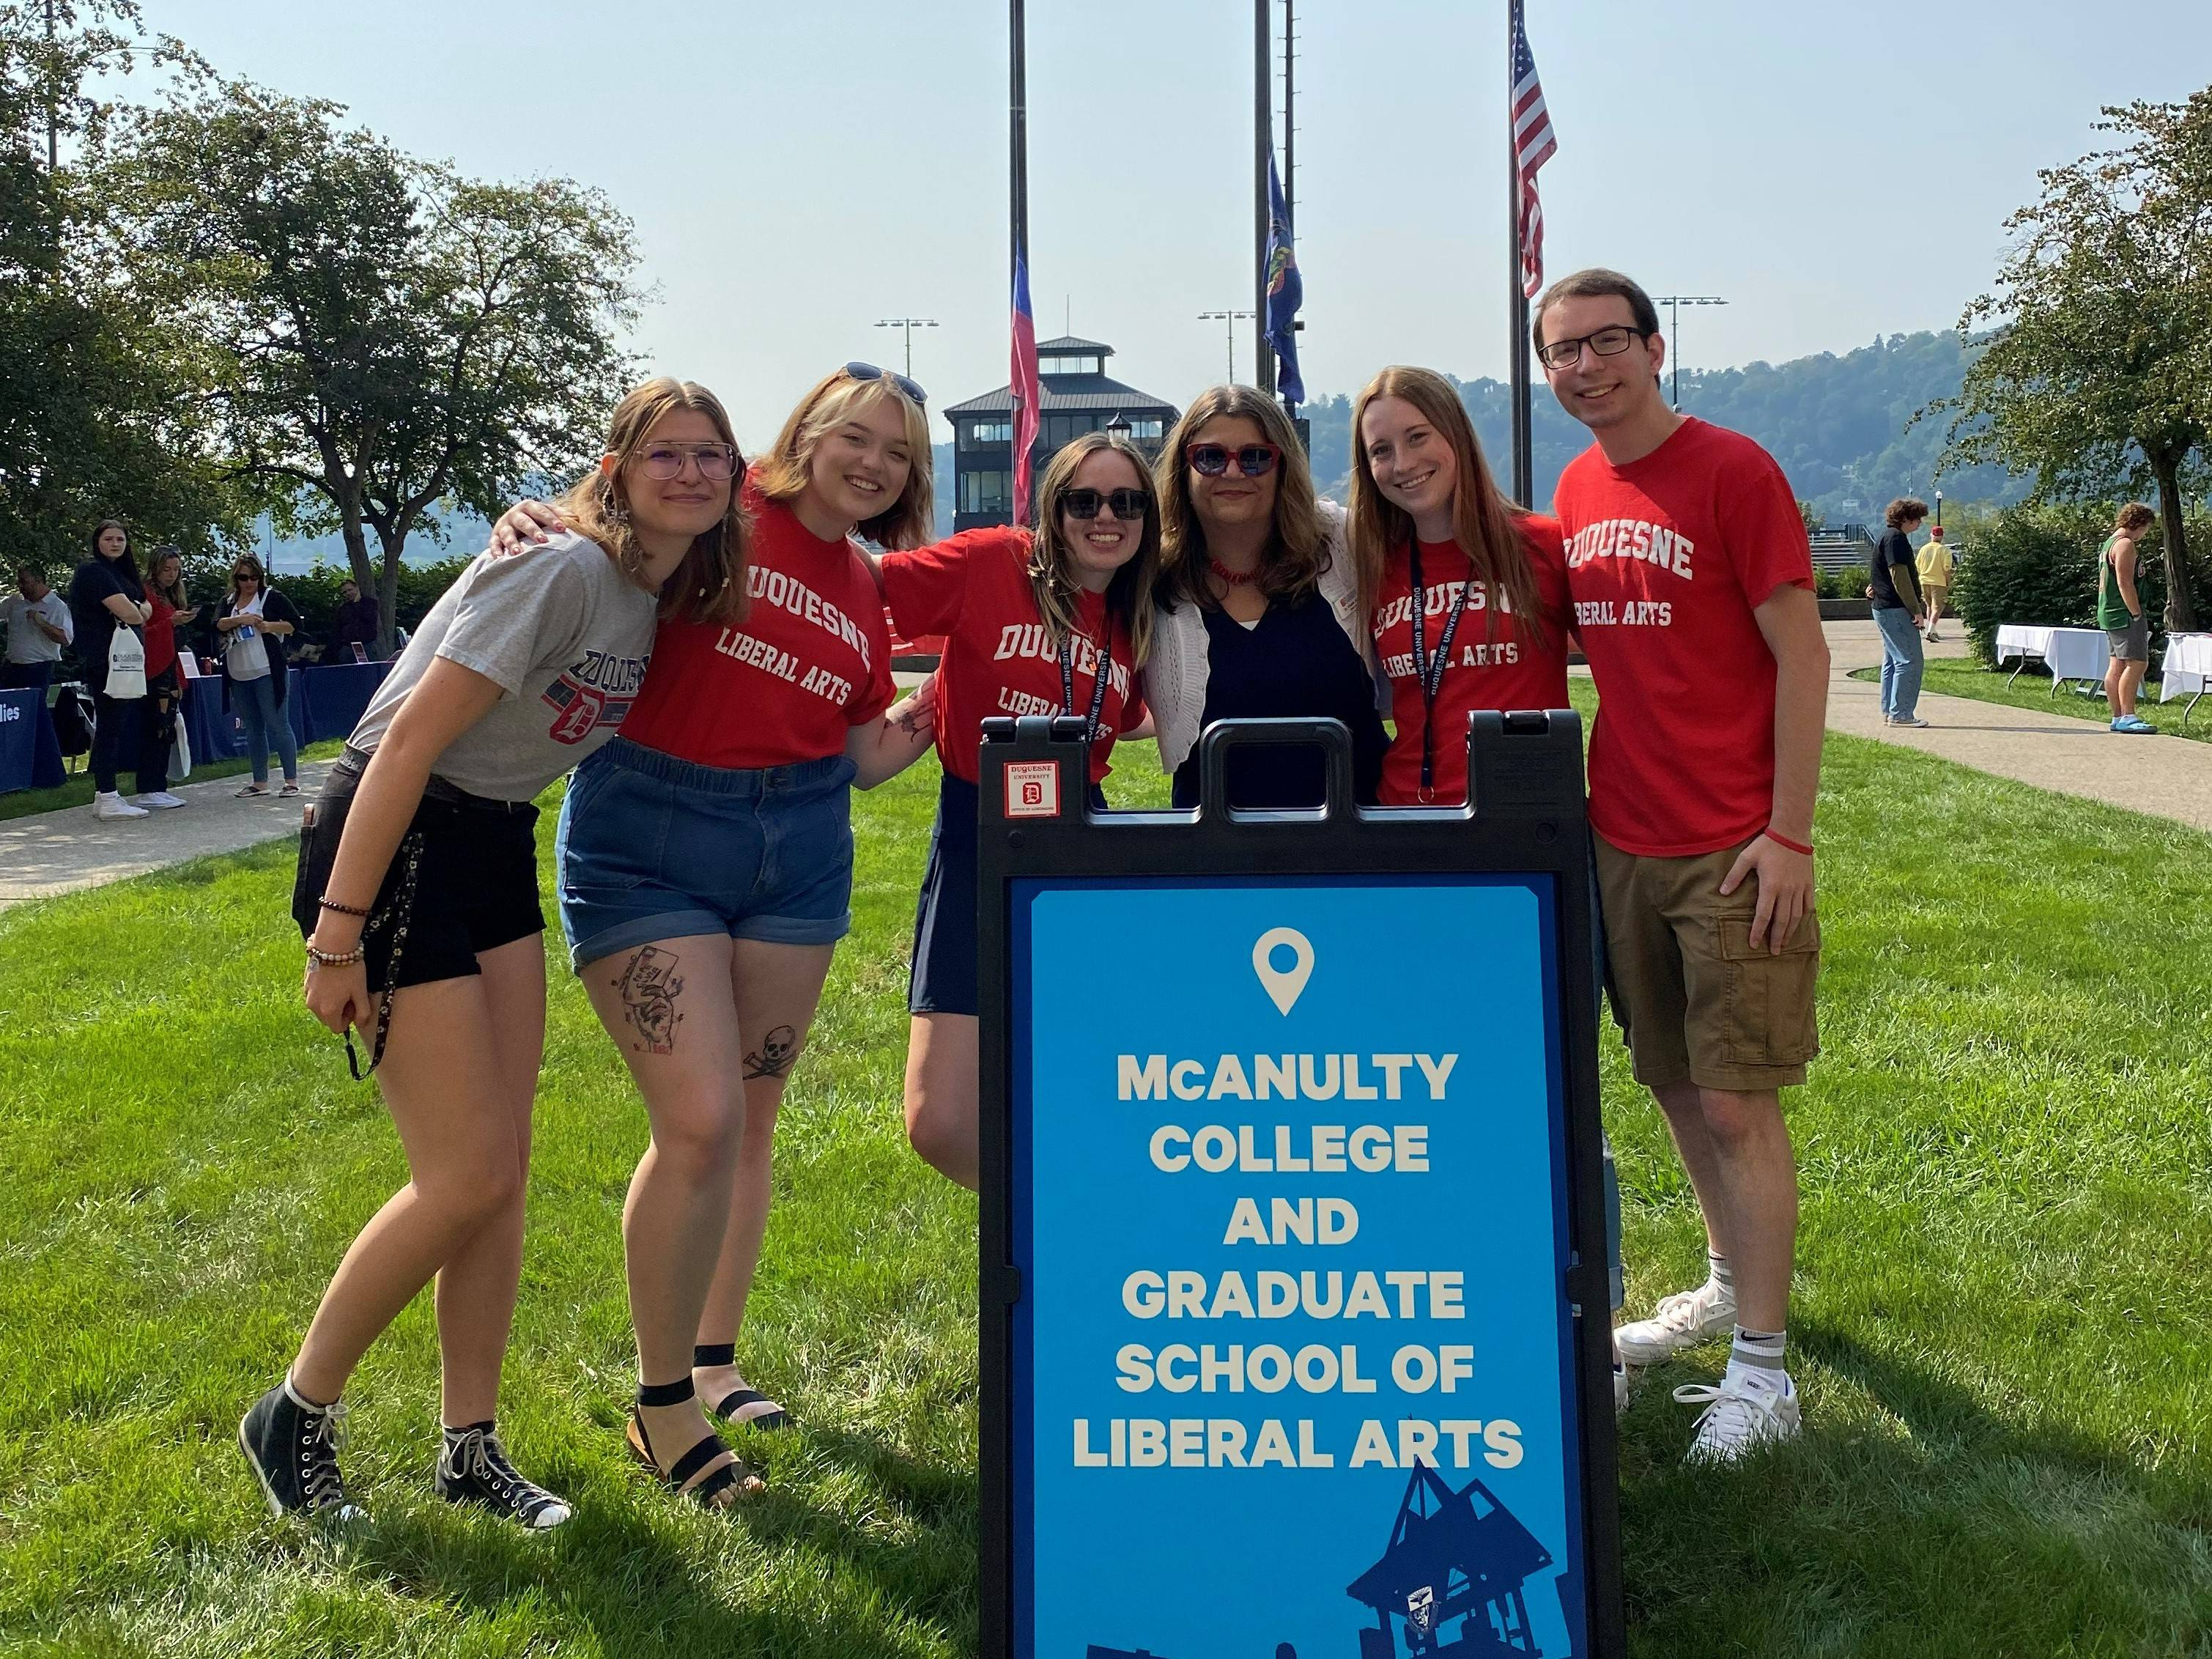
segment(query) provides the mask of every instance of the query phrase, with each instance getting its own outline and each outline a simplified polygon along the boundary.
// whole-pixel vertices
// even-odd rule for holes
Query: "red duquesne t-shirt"
[[[877,719],[893,700],[889,634],[876,581],[860,552],[844,538],[826,540],[811,534],[788,505],[763,499],[748,483],[743,501],[756,520],[748,568],[750,609],[742,624],[660,622],[646,678],[621,734],[629,740],[687,761],[726,769],[759,769],[814,760],[843,753],[850,727]]]
[[[1747,842],[1770,821],[1773,790],[1776,665],[1753,612],[1783,586],[1813,586],[1809,543],[1790,488],[1777,462],[1751,439],[1691,417],[1647,458],[1615,468],[1595,446],[1568,464],[1555,493],[1577,630],[1596,683],[1601,705],[1588,763],[1592,827],[1619,849],[1643,856],[1688,857]]]
[[[1015,527],[971,530],[927,548],[886,554],[880,562],[886,604],[902,634],[947,635],[938,673],[937,748],[946,772],[973,783],[978,780],[981,722],[988,717],[1090,713],[1102,660],[1097,642],[1109,636],[1105,595],[1082,593],[1072,652],[1073,708],[1065,708],[1060,653],[1047,636],[1027,573],[1030,533]],[[1132,645],[1125,625],[1115,618],[1106,653],[1110,669],[1091,760],[1091,782],[1104,779],[1116,735],[1142,718],[1141,694],[1134,681]]]
[[[1567,707],[1567,587],[1559,527],[1553,519],[1534,514],[1521,522],[1522,541],[1532,564],[1543,611],[1541,634],[1502,607],[1493,617],[1482,588],[1469,593],[1436,696],[1433,781],[1428,802],[1458,805],[1467,799],[1467,716],[1473,710],[1550,709]],[[1421,804],[1421,762],[1427,714],[1413,653],[1411,558],[1407,547],[1394,547],[1385,562],[1371,627],[1376,653],[1390,685],[1395,735],[1385,755],[1379,799],[1385,805]],[[1425,596],[1422,649],[1433,660],[1454,605],[1473,574],[1472,563],[1455,542],[1421,543]]]

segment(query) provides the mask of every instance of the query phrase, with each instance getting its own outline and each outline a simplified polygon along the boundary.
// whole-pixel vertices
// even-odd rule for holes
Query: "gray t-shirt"
[[[447,747],[434,767],[434,775],[471,793],[492,799],[528,801],[611,737],[629,712],[644,678],[654,632],[656,599],[633,583],[596,542],[574,533],[562,533],[516,556],[480,555],[431,609],[375,695],[349,740],[356,749],[373,751],[434,658],[443,657],[498,683],[505,696]]]

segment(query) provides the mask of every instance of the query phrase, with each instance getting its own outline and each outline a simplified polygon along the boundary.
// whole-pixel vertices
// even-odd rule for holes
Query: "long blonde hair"
[[[1140,482],[1148,479],[1146,458],[1131,442],[1110,433],[1095,432],[1077,437],[1055,453],[1045,468],[1036,492],[1037,528],[1033,532],[1027,573],[1048,638],[1056,650],[1073,631],[1080,591],[1074,554],[1061,523],[1060,501],[1078,470],[1088,457],[1105,450],[1127,458]],[[1109,635],[1114,617],[1121,616],[1128,630],[1133,664],[1141,666],[1149,653],[1154,620],[1153,592],[1160,570],[1161,532],[1158,501],[1147,489],[1147,505],[1137,552],[1115,572],[1105,594]]]
[[[856,526],[862,536],[888,549],[919,547],[934,539],[932,450],[927,413],[889,377],[860,380],[842,367],[817,384],[793,410],[775,440],[753,466],[750,480],[765,498],[781,502],[793,500],[808,487],[813,456],[823,438],[872,400],[887,399],[900,411],[912,458],[906,487],[889,508]]]
[[[1485,628],[1494,628],[1498,599],[1540,643],[1549,632],[1532,564],[1522,538],[1519,524],[1528,514],[1498,489],[1461,398],[1444,377],[1425,368],[1394,365],[1380,372],[1360,393],[1352,410],[1349,535],[1357,566],[1359,612],[1364,627],[1371,617],[1389,550],[1401,544],[1410,544],[1417,532],[1410,514],[1385,499],[1374,477],[1364,436],[1364,415],[1376,398],[1395,398],[1407,401],[1451,446],[1456,466],[1453,505],[1453,538],[1473,567],[1474,579],[1492,600],[1486,608]]]
[[[665,416],[681,410],[703,414],[735,456],[729,501],[721,520],[697,537],[660,590],[658,615],[692,622],[730,623],[742,620],[747,609],[746,565],[752,524],[738,501],[744,463],[726,412],[713,393],[700,385],[663,376],[647,381],[624,396],[611,419],[605,452],[627,460]],[[599,544],[635,581],[644,566],[645,554],[635,538],[619,465],[611,470],[595,466],[555,504],[568,526]]]
[[[1275,402],[1251,386],[1232,384],[1211,386],[1198,396],[1170,432],[1153,468],[1162,533],[1162,602],[1170,608],[1183,599],[1209,610],[1218,606],[1207,580],[1209,553],[1193,506],[1184,448],[1206,423],[1225,416],[1253,421],[1280,453],[1272,538],[1262,554],[1257,585],[1268,598],[1297,601],[1312,593],[1330,561],[1328,533],[1319,510],[1308,459],[1287,416]]]

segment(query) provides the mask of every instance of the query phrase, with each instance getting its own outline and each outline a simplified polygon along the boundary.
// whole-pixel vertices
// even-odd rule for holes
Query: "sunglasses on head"
[[[1143,520],[1150,507],[1151,494],[1142,489],[1123,487],[1104,491],[1086,488],[1066,489],[1060,495],[1060,507],[1069,516],[1080,520],[1092,520],[1097,517],[1103,506],[1110,509],[1115,520],[1133,522]]]
[[[1192,469],[1205,477],[1218,477],[1225,474],[1233,456],[1242,476],[1249,478],[1263,477],[1273,470],[1281,457],[1280,448],[1270,443],[1253,443],[1232,447],[1215,443],[1193,443],[1186,447],[1185,459]]]
[[[908,398],[919,406],[926,407],[927,400],[924,389],[916,382],[906,375],[862,362],[848,362],[844,368],[845,374],[853,380],[866,381],[888,380]]]

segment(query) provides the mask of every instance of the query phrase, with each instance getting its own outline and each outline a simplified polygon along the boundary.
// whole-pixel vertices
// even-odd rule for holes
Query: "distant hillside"
[[[1963,374],[1966,351],[1960,334],[1949,331],[1893,336],[1839,356],[1831,354],[1709,372],[1686,371],[1681,381],[1683,410],[1753,436],[1778,458],[1799,497],[1809,500],[1832,521],[1865,520],[1897,495],[1929,492],[1948,422],[1938,416],[1905,429],[1912,414],[1932,401],[1957,395]],[[1547,506],[1565,464],[1589,444],[1588,433],[1563,412],[1540,379],[1532,404],[1534,485],[1537,504]],[[1341,500],[1350,470],[1350,398],[1340,394],[1308,405],[1316,482]],[[1494,470],[1510,483],[1510,387],[1486,377],[1457,384]],[[1943,477],[1941,487],[1950,500],[2010,503],[2027,493],[2028,481],[1986,465]]]

